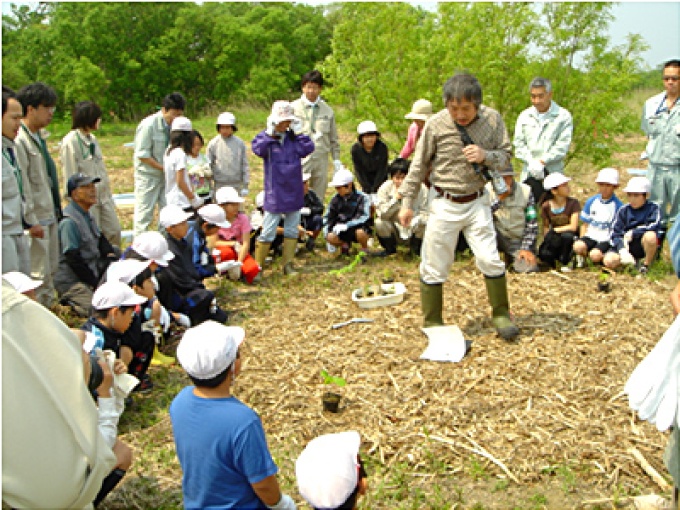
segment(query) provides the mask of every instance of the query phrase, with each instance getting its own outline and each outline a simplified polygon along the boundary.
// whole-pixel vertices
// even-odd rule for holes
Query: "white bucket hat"
[[[405,115],[405,118],[411,120],[421,120],[426,121],[432,114],[432,103],[429,101],[424,99],[420,99],[415,101],[412,107],[411,112]]]
[[[623,191],[627,193],[643,193],[648,194],[651,188],[650,181],[646,177],[640,176],[632,177]]]
[[[353,174],[349,170],[342,168],[336,172],[328,186],[331,187],[345,186],[353,182],[354,178]]]
[[[229,228],[231,224],[226,218],[225,212],[223,208],[216,204],[209,204],[202,207],[197,211],[200,216],[207,222],[218,226],[222,228]]]
[[[2,278],[6,280],[16,291],[23,294],[24,293],[34,290],[44,283],[42,280],[35,280],[24,274],[18,271],[13,271],[2,274]]]
[[[310,505],[315,508],[337,508],[346,501],[358,485],[359,471],[358,454],[361,441],[359,433],[355,431],[346,431],[341,433],[327,434],[314,438],[309,442],[296,461],[295,471],[299,492]]]
[[[216,192],[215,199],[217,204],[236,203],[243,203],[245,199],[241,197],[234,187],[225,186],[220,188]]]
[[[171,131],[182,131],[191,132],[193,128],[192,125],[191,120],[184,116],[179,116],[174,119],[171,126]]]
[[[619,174],[617,169],[608,167],[599,171],[595,182],[598,183],[609,184],[613,185],[618,186],[619,182]]]
[[[98,288],[94,293],[92,300],[92,307],[98,310],[104,310],[116,307],[125,306],[135,306],[143,303],[147,301],[146,297],[138,295],[126,284],[120,281],[107,281]]]
[[[209,320],[186,330],[176,350],[176,356],[181,365],[190,376],[202,380],[212,379],[223,372],[235,361],[238,349],[245,337],[245,332],[243,328],[235,326],[225,326],[217,322]]]
[[[231,125],[234,132],[238,130],[236,123],[236,119],[234,115],[230,112],[224,112],[219,114],[216,124],[219,126],[222,125]]]
[[[167,267],[169,261],[174,259],[175,255],[169,250],[167,241],[163,235],[158,232],[153,231],[145,232],[134,238],[131,246],[133,250],[142,256],[154,262],[160,266]]]
[[[276,124],[286,121],[296,121],[297,119],[294,114],[294,109],[291,103],[287,101],[277,101],[273,103],[272,108],[270,119]]]
[[[549,190],[554,189],[570,181],[571,179],[567,177],[563,174],[559,172],[555,172],[550,174],[544,179],[543,183],[544,189]]]
[[[359,137],[366,134],[373,133],[377,134],[379,136],[380,134],[375,123],[372,121],[364,121],[359,124],[357,128],[357,132]]]
[[[185,212],[181,207],[175,204],[168,204],[160,211],[159,218],[159,222],[162,227],[165,228],[180,224],[193,216],[192,213]]]

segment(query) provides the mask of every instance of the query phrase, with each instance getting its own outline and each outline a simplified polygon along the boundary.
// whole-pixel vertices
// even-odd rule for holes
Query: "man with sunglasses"
[[[651,183],[650,200],[656,202],[661,209],[662,219],[664,230],[668,228],[680,211],[680,103],[679,99],[680,79],[680,58],[667,61],[664,65],[663,76],[664,91],[652,97],[645,102],[641,124],[641,128],[649,138],[645,151],[648,158],[648,177]]]
[[[29,244],[31,263],[31,276],[35,279],[42,280],[43,284],[37,291],[38,302],[50,308],[54,300],[54,288],[53,279],[58,265],[59,253],[58,223],[62,217],[61,200],[56,166],[50,154],[42,132],[52,121],[57,101],[57,95],[53,88],[41,82],[37,82],[25,86],[17,92],[17,98],[22,106],[24,115],[19,133],[15,141],[18,164],[21,169],[24,199],[24,218],[29,237]]]

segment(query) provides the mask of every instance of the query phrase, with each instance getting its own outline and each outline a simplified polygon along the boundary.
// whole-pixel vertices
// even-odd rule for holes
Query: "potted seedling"
[[[324,410],[334,413],[338,412],[339,403],[341,399],[341,395],[328,391],[323,394],[322,401]],[[346,381],[342,377],[332,376],[323,368],[320,373],[325,384],[334,385],[338,387],[343,387],[346,385]]]
[[[352,295],[352,299],[359,307],[367,309],[390,305],[398,304],[403,300],[406,289],[402,283],[398,282],[393,283],[371,284],[367,284],[359,288],[353,290]]]
[[[392,270],[388,268],[385,268],[383,272],[382,283],[385,284],[390,284],[394,283],[394,274]]]
[[[598,277],[598,291],[607,293],[611,291],[610,273],[605,272],[601,272]]]

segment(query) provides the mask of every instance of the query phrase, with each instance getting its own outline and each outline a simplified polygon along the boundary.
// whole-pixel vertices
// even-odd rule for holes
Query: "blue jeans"
[[[284,218],[284,238],[290,238],[297,239],[298,235],[298,226],[300,223],[300,210],[287,213],[275,213],[265,212],[263,220],[261,235],[258,237],[258,241],[264,243],[270,243],[276,238],[276,230],[282,215]]]

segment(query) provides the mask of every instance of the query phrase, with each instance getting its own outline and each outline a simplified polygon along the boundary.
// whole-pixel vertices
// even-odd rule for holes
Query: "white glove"
[[[165,308],[166,307],[161,306],[161,311],[160,316],[159,323],[163,329],[164,332],[167,332],[170,326],[171,322],[171,317],[169,313]]]
[[[291,497],[285,494],[281,494],[281,498],[277,504],[271,506],[267,505],[270,510],[298,510],[294,502]]]
[[[415,216],[417,217],[413,218],[410,224],[412,231],[416,231],[414,230],[419,226],[420,222],[421,221],[420,216]]]
[[[273,119],[271,115],[267,118],[267,127],[265,132],[270,136],[274,136],[275,128],[277,124]]]
[[[200,257],[200,264],[203,265],[207,265],[209,261],[209,257],[207,253],[203,252],[201,252]]]
[[[337,247],[327,242],[326,245],[327,251],[330,253],[334,253],[337,251]]]
[[[175,319],[180,326],[187,327],[187,328],[191,327],[191,321],[189,317],[183,314],[179,313],[177,313]]]
[[[369,194],[371,205],[375,206],[377,204],[378,200],[378,194],[376,193]]]
[[[528,163],[527,171],[530,176],[536,179],[544,179],[544,166],[539,159],[531,159]]]
[[[620,259],[622,265],[633,265],[635,264],[635,260],[628,250],[624,248],[619,251]]]
[[[307,207],[304,207],[300,209],[300,214],[303,216],[309,216],[311,213],[311,209]]]
[[[241,197],[245,197],[247,196],[249,192],[248,188],[243,188],[240,192]]]
[[[199,196],[195,194],[194,198],[190,200],[191,207],[194,209],[197,209],[201,207],[204,203],[204,199]]]
[[[343,164],[342,163],[339,159],[335,159],[337,160],[333,160],[334,170],[334,172],[337,172],[343,168]]]
[[[626,232],[623,237],[624,243],[628,245],[633,239],[633,231],[631,230],[627,232]]]
[[[233,248],[236,253],[236,254],[240,254],[242,248],[242,244],[238,242],[235,242],[235,243],[232,248]]]
[[[241,262],[234,260],[228,260],[230,261],[225,261],[218,264],[216,266],[217,271],[221,274],[223,274],[229,270],[234,267],[239,267],[241,266]]]
[[[333,229],[333,233],[337,235],[338,235],[343,232],[347,231],[348,228],[346,224],[336,224]]]
[[[302,121],[296,118],[291,124],[291,129],[297,134],[298,134],[302,131],[303,125]]]

